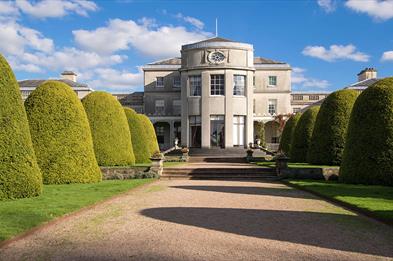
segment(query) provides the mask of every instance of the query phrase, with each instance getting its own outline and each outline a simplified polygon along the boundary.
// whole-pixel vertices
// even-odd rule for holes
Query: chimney
[[[374,79],[377,78],[377,73],[376,69],[372,68],[366,68],[361,71],[361,72],[357,74],[359,83],[361,81],[362,81],[370,79]]]
[[[76,82],[77,80],[77,74],[72,71],[63,71],[65,72],[61,73],[61,77],[62,79],[71,80],[71,81]]]

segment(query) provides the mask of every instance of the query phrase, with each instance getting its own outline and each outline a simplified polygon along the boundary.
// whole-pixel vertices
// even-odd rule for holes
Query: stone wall
[[[339,167],[325,167],[321,168],[283,168],[279,170],[278,171],[278,175],[283,178],[305,179],[315,179],[336,180],[338,179],[339,171]]]

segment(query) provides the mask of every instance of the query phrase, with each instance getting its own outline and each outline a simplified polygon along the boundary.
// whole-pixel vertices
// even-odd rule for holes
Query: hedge
[[[12,70],[3,56],[0,54],[0,200],[30,197],[40,195],[42,191],[42,176],[36,160],[36,157],[34,152],[30,134],[27,117],[24,109],[18,84]]]
[[[152,123],[148,117],[142,114],[138,114],[138,115],[143,123],[145,130],[147,134],[149,147],[150,155],[153,155],[155,152],[160,151],[157,139],[156,133],[154,127]]]
[[[296,113],[296,114],[290,117],[287,121],[285,125],[281,136],[279,148],[285,155],[290,156],[291,146],[293,139],[294,132],[297,124],[301,116],[301,113]]]
[[[37,156],[38,162],[43,174],[43,180],[45,184],[91,183],[101,181],[102,175],[95,158],[91,134],[86,114],[82,105],[75,92],[67,85],[58,81],[46,81],[32,92],[25,102],[34,148]]]
[[[98,91],[89,94],[82,99],[82,103],[86,111],[88,117],[93,138],[95,155],[100,166],[122,166],[133,165],[135,162],[135,158],[132,147],[131,136],[126,115],[123,108],[116,98],[109,93]]]
[[[145,129],[144,124],[138,114],[132,109],[128,108],[124,108],[125,113],[127,118],[130,131],[131,135],[133,149],[135,157],[135,163],[149,163],[151,154],[150,155],[150,150],[148,137]]]
[[[312,134],[316,118],[319,110],[319,106],[313,106],[306,110],[300,117],[295,129],[292,141],[290,156],[291,162],[307,162],[307,155]]]
[[[386,78],[377,82],[361,93],[355,103],[351,114],[341,168],[339,178],[341,182],[350,183],[393,185],[393,77],[391,78]]]
[[[262,147],[266,147],[265,134],[265,127],[263,122],[260,122],[258,121],[254,123],[256,134],[256,138],[259,139],[260,139],[260,144]]]
[[[345,142],[347,129],[351,111],[358,94],[356,90],[345,89],[347,90],[340,90],[332,93],[324,100],[320,108],[315,124],[308,153],[308,162],[312,164],[327,165],[340,165],[341,163]]]

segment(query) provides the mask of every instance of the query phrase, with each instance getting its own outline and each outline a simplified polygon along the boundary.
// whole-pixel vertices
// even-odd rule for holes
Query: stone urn
[[[284,176],[282,171],[288,168],[288,163],[290,159],[289,157],[288,157],[284,154],[280,154],[275,158],[276,164],[276,171],[278,176]]]
[[[247,155],[246,158],[247,162],[251,162],[253,158],[253,152],[255,152],[251,149],[249,149],[246,151]]]
[[[189,149],[185,147],[181,149],[182,154],[181,159],[181,160],[186,161],[188,161],[189,154],[187,153],[189,153]]]
[[[150,158],[150,159],[152,163],[150,170],[156,173],[157,173],[158,176],[161,176],[163,168],[163,165],[164,155],[158,151],[157,150]]]

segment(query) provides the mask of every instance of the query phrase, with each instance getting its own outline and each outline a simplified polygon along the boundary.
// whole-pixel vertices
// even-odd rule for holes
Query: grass
[[[25,231],[59,217],[73,212],[82,208],[93,204],[141,185],[152,181],[152,179],[135,179],[131,180],[117,180],[103,181],[99,183],[91,184],[77,184],[55,185],[44,185],[44,190],[42,195],[38,197],[32,198],[14,200],[0,201],[0,241],[9,239]]]
[[[187,162],[164,162],[163,165],[165,167],[170,167],[179,166],[187,164]]]
[[[319,165],[314,165],[306,163],[288,163],[288,167],[291,168],[322,168],[339,167],[337,166]],[[267,161],[265,162],[258,162],[257,165],[262,166],[271,167],[275,168],[275,166],[276,166],[274,161]]]
[[[389,222],[389,223],[393,223],[393,187],[368,185],[361,185],[341,184],[337,182],[329,181],[296,180],[289,180],[290,183],[322,195],[353,206],[366,211],[376,217]]]

